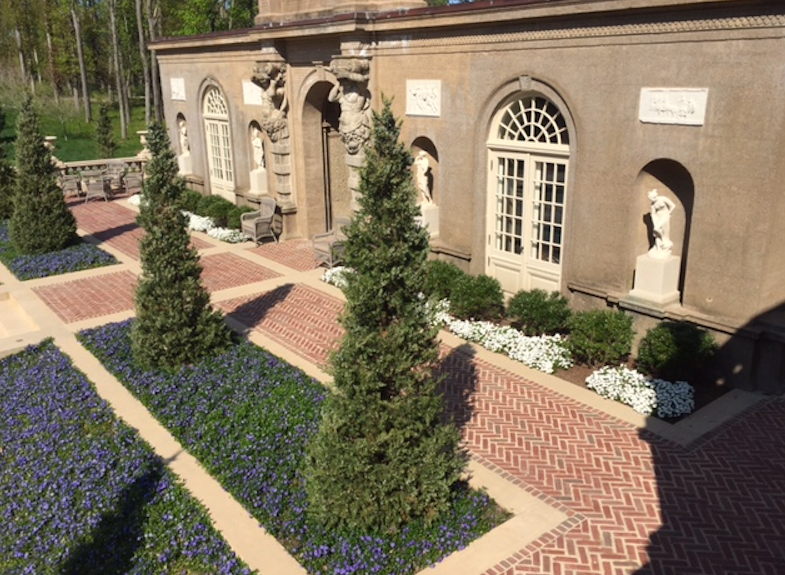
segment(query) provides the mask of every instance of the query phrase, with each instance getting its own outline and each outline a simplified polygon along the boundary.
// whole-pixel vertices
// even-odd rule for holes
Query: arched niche
[[[416,158],[420,152],[425,152],[427,155],[429,170],[427,175],[429,188],[434,204],[438,205],[440,201],[438,185],[439,179],[439,156],[438,151],[434,143],[427,137],[421,136],[414,139],[410,147],[413,158]]]
[[[695,191],[692,177],[687,169],[677,161],[669,159],[657,159],[648,163],[638,174],[634,187],[635,200],[639,208],[635,211],[637,220],[635,227],[637,231],[635,239],[636,256],[647,252],[652,247],[653,237],[651,218],[649,214],[650,202],[647,195],[650,190],[656,190],[659,195],[669,198],[676,206],[671,216],[670,225],[670,238],[673,243],[672,254],[681,258],[678,287],[683,302],[684,298],[684,287],[689,251],[689,244]]]

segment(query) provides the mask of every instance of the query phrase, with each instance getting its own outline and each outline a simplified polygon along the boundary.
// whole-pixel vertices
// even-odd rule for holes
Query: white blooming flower
[[[213,227],[207,230],[207,234],[211,237],[229,243],[240,243],[248,240],[247,236],[238,230],[229,229],[227,228]]]
[[[198,215],[185,210],[182,212],[188,219],[188,229],[195,231],[206,232],[215,227],[212,218]]]
[[[352,269],[344,266],[335,266],[325,271],[322,277],[322,281],[324,282],[342,289],[346,286],[346,274],[352,273]]]
[[[686,382],[680,381],[673,383],[668,381],[657,379],[652,380],[635,370],[631,370],[623,366],[616,367],[606,366],[596,371],[586,379],[587,387],[604,397],[625,403],[641,414],[650,415],[656,410],[658,416],[662,418],[675,417],[691,413],[694,408],[694,388]]]

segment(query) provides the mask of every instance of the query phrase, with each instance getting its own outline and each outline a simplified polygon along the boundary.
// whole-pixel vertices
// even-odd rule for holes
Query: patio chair
[[[123,178],[123,188],[126,193],[131,195],[142,192],[143,186],[142,184],[143,180],[143,176],[141,172],[127,172]]]
[[[314,251],[314,255],[317,265],[326,264],[329,269],[343,262],[344,258],[346,236],[343,229],[351,223],[350,218],[342,217],[336,217],[332,229],[327,232],[314,235],[312,241]]]
[[[242,214],[241,219],[241,230],[247,237],[251,239],[258,245],[261,239],[267,237],[272,237],[277,244],[278,240],[277,234],[281,234],[281,227],[282,223],[280,214],[277,214],[277,203],[275,199],[268,197],[261,198],[260,209],[255,211]]]
[[[91,199],[102,198],[106,201],[112,198],[111,178],[103,174],[92,174],[86,177],[83,173],[82,183],[85,194],[85,204]]]
[[[63,175],[60,182],[65,198],[68,198],[72,196],[78,196],[81,194],[80,181],[80,176],[73,174],[75,175]]]

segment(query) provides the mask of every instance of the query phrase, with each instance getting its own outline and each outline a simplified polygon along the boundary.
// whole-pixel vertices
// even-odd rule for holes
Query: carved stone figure
[[[671,215],[676,206],[673,201],[666,197],[658,194],[656,189],[653,189],[648,192],[647,196],[650,202],[650,214],[653,228],[654,244],[648,252],[650,256],[657,258],[666,258],[670,256],[672,252],[673,243],[670,238],[670,223]]]
[[[433,202],[432,196],[429,187],[429,180],[428,173],[430,169],[428,156],[426,152],[421,150],[418,154],[414,162],[416,170],[415,174],[417,187],[422,196],[424,204],[432,204]]]
[[[257,170],[265,169],[264,146],[260,130],[254,126],[252,133],[251,143],[253,151],[253,159],[256,171]]]
[[[179,136],[181,155],[188,155],[190,152],[189,140],[187,130],[187,122],[183,118],[179,122]]]
[[[339,82],[331,90],[327,97],[330,102],[339,102],[341,109],[341,113],[339,121],[339,131],[348,153],[354,155],[359,151],[370,136],[371,128],[370,93],[367,87],[369,76],[369,64],[367,60],[359,59],[336,59],[331,62],[330,70]]]
[[[285,87],[286,77],[284,64],[269,62],[260,67],[256,68],[252,80],[256,84],[262,88],[262,113],[261,126],[273,142],[277,141],[280,137],[287,137],[287,118],[288,102]]]

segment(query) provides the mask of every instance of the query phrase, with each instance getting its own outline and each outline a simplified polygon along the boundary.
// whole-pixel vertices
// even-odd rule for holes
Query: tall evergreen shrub
[[[139,223],[147,232],[140,244],[142,272],[135,298],[136,316],[132,333],[132,347],[135,360],[143,367],[167,369],[194,362],[228,347],[231,342],[231,333],[219,313],[211,308],[209,294],[201,283],[202,268],[196,250],[191,246],[185,219],[179,208],[181,197],[185,190],[185,182],[177,174],[177,165],[165,129],[156,123],[149,127],[148,140],[153,159],[147,164],[144,188],[145,201],[140,207]]]
[[[17,251],[24,254],[39,254],[60,250],[76,240],[76,223],[73,215],[66,205],[62,191],[57,182],[57,168],[53,165],[50,151],[45,146],[38,116],[33,106],[32,97],[28,94],[22,105],[17,122],[17,137],[15,146],[17,169],[14,198],[14,207],[9,230],[10,238]]]
[[[347,275],[345,311],[341,321],[347,333],[331,359],[335,390],[326,400],[319,432],[309,447],[309,461],[306,477],[311,512],[327,526],[359,528],[372,531],[391,531],[416,518],[431,520],[449,507],[451,495],[465,464],[456,427],[442,422],[443,406],[433,371],[438,358],[436,329],[430,325],[423,292],[429,241],[427,232],[414,220],[418,213],[410,169],[412,156],[398,140],[400,127],[392,113],[389,101],[385,101],[383,110],[373,116],[373,144],[366,149],[366,161],[360,172],[360,207],[347,231],[345,263],[357,273]]]
[[[117,144],[115,141],[111,120],[109,116],[109,108],[106,103],[102,103],[99,109],[99,115],[96,130],[96,139],[100,149],[103,158],[112,158],[117,148]]]

